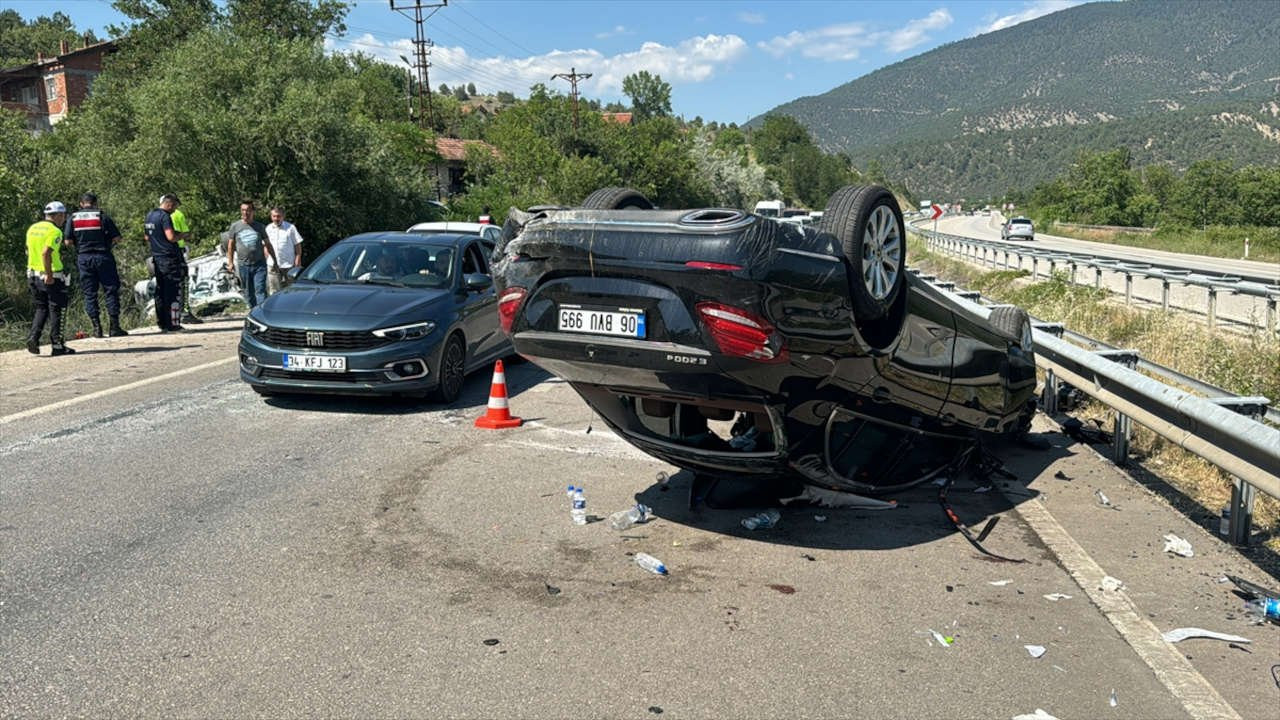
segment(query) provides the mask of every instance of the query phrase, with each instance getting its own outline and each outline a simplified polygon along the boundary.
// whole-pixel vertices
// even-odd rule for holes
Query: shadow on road
[[[899,503],[891,510],[816,507],[799,501],[780,508],[782,518],[777,528],[749,531],[739,522],[764,507],[780,507],[777,498],[797,495],[803,487],[797,482],[757,480],[738,477],[721,479],[707,499],[690,509],[690,493],[696,481],[693,473],[686,470],[673,475],[665,487],[656,483],[636,494],[637,501],[649,506],[662,519],[726,535],[805,548],[837,550],[882,550],[924,545],[958,533],[938,503],[938,486],[928,484],[887,496]],[[961,521],[977,533],[990,519],[1015,508],[1018,503],[1039,496],[1024,485],[1068,453],[1064,448],[1052,447],[1029,452],[1021,449],[995,448],[996,457],[1017,456],[1005,466],[1017,479],[990,478],[999,486],[983,493],[974,491],[983,486],[967,473],[960,476],[949,491],[947,500]],[[1014,523],[996,525],[983,543],[990,551],[1013,558],[1037,558],[1044,550],[1037,540],[1019,533]]]

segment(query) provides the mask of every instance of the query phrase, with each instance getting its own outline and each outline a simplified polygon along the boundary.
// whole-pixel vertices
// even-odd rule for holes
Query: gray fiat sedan
[[[239,345],[240,377],[260,394],[310,393],[352,395],[397,395],[429,397],[448,404],[458,398],[466,374],[513,352],[509,338],[500,330],[495,293],[486,250],[476,235],[379,232],[347,237],[324,252],[296,275],[295,282],[254,309],[247,316]]]

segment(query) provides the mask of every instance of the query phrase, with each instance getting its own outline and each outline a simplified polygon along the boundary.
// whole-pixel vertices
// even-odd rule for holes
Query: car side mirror
[[[295,265],[287,270],[285,274],[287,278],[291,281],[296,281],[299,276],[302,272],[304,268]]]
[[[467,291],[480,292],[488,289],[493,286],[493,281],[492,277],[486,274],[478,273],[470,273],[464,276],[464,284]]]

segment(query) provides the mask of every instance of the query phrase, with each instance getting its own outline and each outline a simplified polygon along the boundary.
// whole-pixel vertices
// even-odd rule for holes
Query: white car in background
[[[1034,225],[1031,219],[1019,216],[1010,219],[1001,227],[1001,240],[1021,240],[1034,241]]]
[[[430,235],[444,233],[480,236],[482,244],[491,256],[501,235],[501,226],[489,223],[453,221],[418,222],[407,229],[407,232]]]

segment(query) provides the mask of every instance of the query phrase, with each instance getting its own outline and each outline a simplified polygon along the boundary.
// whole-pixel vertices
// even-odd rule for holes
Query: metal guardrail
[[[1048,264],[1047,276],[1052,276],[1060,266],[1068,269],[1071,282],[1076,283],[1077,270],[1082,267],[1094,269],[1094,286],[1100,289],[1104,272],[1120,273],[1125,279],[1125,304],[1133,304],[1133,277],[1153,279],[1161,282],[1160,306],[1164,310],[1171,309],[1170,292],[1172,286],[1181,285],[1205,288],[1207,301],[1204,313],[1211,328],[1218,324],[1217,299],[1221,292],[1259,298],[1266,302],[1264,326],[1269,334],[1277,333],[1277,309],[1280,304],[1280,275],[1273,285],[1271,279],[1245,279],[1239,276],[1183,269],[1160,263],[1135,263],[1083,254],[1055,251],[1007,241],[984,240],[907,226],[910,231],[923,236],[931,249],[955,255],[984,266],[1012,269],[1011,258],[1016,258],[1018,268],[1022,268],[1024,256],[1031,259],[1032,280],[1040,277],[1039,266],[1042,260]],[[1178,307],[1199,314],[1200,308]],[[1252,325],[1248,320],[1232,319],[1237,323]]]
[[[1157,368],[1167,378],[1206,393],[1208,398],[1160,382],[1137,371],[1141,364],[1137,351],[1116,349],[1076,333],[1069,333],[1059,326],[1040,323],[1032,329],[1037,363],[1046,373],[1043,403],[1047,412],[1055,413],[1059,383],[1064,381],[1116,411],[1111,460],[1123,466],[1128,460],[1131,423],[1136,421],[1167,440],[1208,461],[1233,476],[1233,487],[1228,537],[1236,545],[1249,545],[1253,508],[1257,489],[1280,500],[1280,430],[1252,418],[1267,412],[1268,398],[1240,397],[1150,362],[1143,369]],[[961,309],[985,320],[992,308],[979,303],[978,293],[954,291],[954,283],[939,282],[934,285],[948,294]],[[1058,335],[1104,348],[1092,351],[1062,339]],[[933,283],[933,276],[920,276]]]

